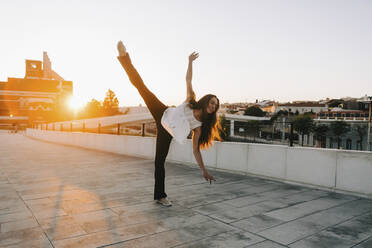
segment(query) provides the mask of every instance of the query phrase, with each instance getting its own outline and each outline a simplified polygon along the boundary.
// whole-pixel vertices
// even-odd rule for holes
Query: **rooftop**
[[[0,226],[0,247],[112,247],[249,247],[253,248],[308,247],[347,247],[364,248],[372,246],[372,200],[281,183],[248,176],[232,174],[218,171],[210,171],[218,180],[211,186],[202,179],[199,169],[179,164],[166,163],[166,191],[175,205],[167,209],[153,203],[153,162],[149,160],[53,144],[34,140],[18,134],[12,134],[2,131],[0,135]]]
[[[311,102],[296,102],[294,103],[282,103],[278,104],[278,106],[301,107],[326,107],[326,104],[317,103]]]

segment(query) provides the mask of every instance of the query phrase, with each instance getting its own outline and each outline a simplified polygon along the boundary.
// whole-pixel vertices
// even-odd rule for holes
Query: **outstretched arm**
[[[192,139],[193,149],[193,153],[196,160],[199,166],[202,171],[203,175],[204,178],[211,183],[213,182],[211,181],[215,181],[214,177],[210,175],[204,165],[202,157],[200,151],[198,142],[200,137],[201,131],[201,127],[198,127],[193,130],[194,134]]]
[[[193,61],[199,57],[199,53],[193,52],[193,53],[189,55],[189,59],[187,72],[186,77],[187,95],[186,101],[188,102],[193,99],[195,99],[195,94],[192,88],[192,65]]]

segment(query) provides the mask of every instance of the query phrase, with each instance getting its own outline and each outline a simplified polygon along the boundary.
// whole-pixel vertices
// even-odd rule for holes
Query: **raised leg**
[[[131,61],[128,52],[126,56],[118,56],[118,58],[121,64],[125,70],[132,84],[136,87],[146,104],[150,112],[154,118],[157,124],[160,124],[161,116],[162,118],[163,113],[167,107],[167,106],[160,101],[146,86],[143,81],[139,74],[133,65],[132,65]]]

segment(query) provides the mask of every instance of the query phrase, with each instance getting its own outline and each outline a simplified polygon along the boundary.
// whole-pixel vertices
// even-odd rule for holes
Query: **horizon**
[[[0,17],[0,27],[3,37],[0,49],[0,81],[6,81],[8,77],[24,78],[24,67],[22,62],[26,59],[41,60],[43,51],[47,51],[52,63],[52,68],[65,79],[74,82],[74,97],[81,102],[87,102],[94,98],[101,101],[108,89],[114,90],[121,106],[137,106],[144,103],[128,79],[117,60],[116,42],[123,40],[135,66],[150,89],[167,105],[177,105],[184,101],[186,93],[185,79],[188,55],[195,50],[201,54],[194,64],[193,85],[198,98],[207,93],[215,93],[222,103],[253,102],[257,99],[274,99],[279,102],[290,102],[302,100],[317,101],[327,98],[335,99],[350,96],[358,98],[372,92],[372,74],[370,68],[371,49],[372,3],[364,0],[348,1],[279,1],[235,1],[233,5],[227,1],[199,2],[195,1],[123,2],[112,0],[104,2],[94,1],[76,3],[72,1],[54,2],[16,0],[1,2],[0,7],[5,11]]]

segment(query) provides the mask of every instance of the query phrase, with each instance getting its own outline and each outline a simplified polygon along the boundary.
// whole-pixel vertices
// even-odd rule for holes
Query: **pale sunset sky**
[[[366,94],[372,95],[372,0],[157,0],[62,0],[1,0],[0,5],[0,81],[6,81],[8,77],[25,77],[25,59],[42,60],[42,51],[47,51],[52,63],[52,68],[66,80],[74,82],[74,95],[80,103],[94,99],[103,100],[106,91],[110,88],[116,93],[121,106],[133,106],[143,102],[136,90],[130,83],[117,59],[116,41],[122,40],[131,56],[133,63],[150,89],[167,105],[177,105],[184,101],[186,94],[185,79],[188,55],[195,50],[201,54],[194,65],[193,87],[198,98],[207,93],[216,94],[222,103],[273,99],[278,101],[313,100],[350,96],[360,97]]]

